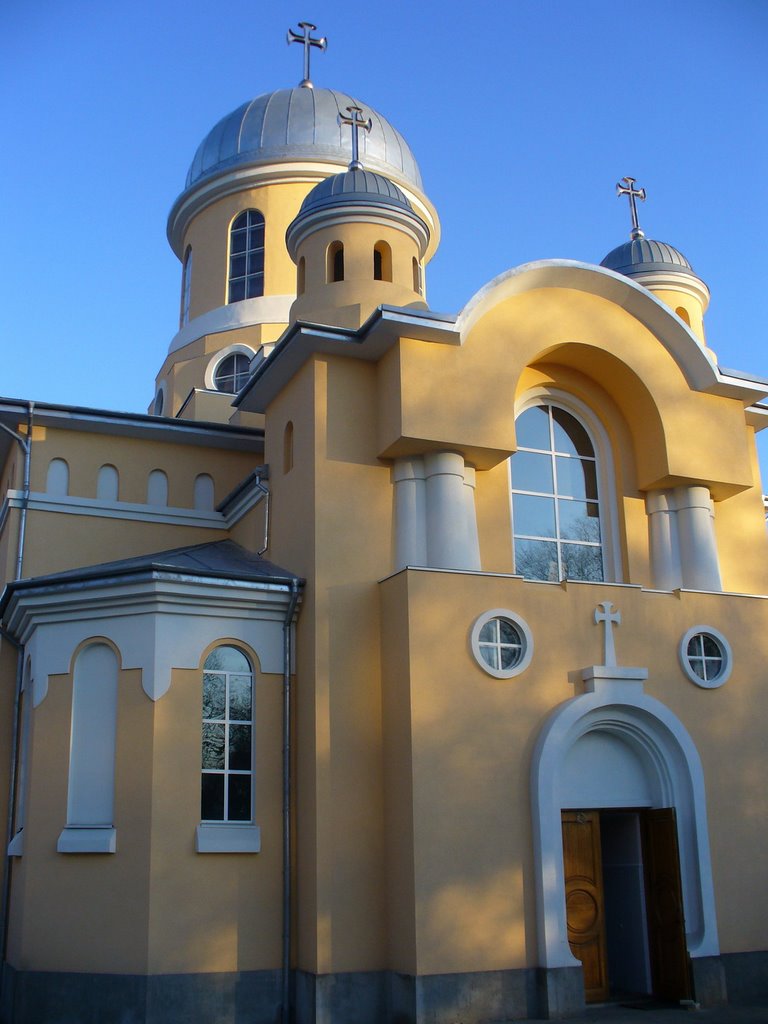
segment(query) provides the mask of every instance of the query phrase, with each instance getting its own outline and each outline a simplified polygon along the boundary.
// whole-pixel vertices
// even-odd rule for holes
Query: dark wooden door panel
[[[588,1002],[602,1001],[608,997],[608,986],[604,904],[601,860],[599,811],[562,811],[562,823],[568,940],[573,955],[582,962],[584,973],[585,997]]]
[[[675,808],[649,809],[643,816],[643,855],[646,879],[646,897],[651,965],[654,995],[662,999],[677,1000],[691,997],[690,968],[686,942],[683,899],[677,836]]]

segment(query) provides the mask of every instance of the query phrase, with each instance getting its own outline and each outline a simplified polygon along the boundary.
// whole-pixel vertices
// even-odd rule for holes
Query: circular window
[[[249,375],[250,359],[248,355],[238,352],[227,356],[220,361],[214,370],[213,379],[214,387],[219,391],[235,394],[246,384]]]
[[[533,653],[533,640],[529,627],[520,617],[505,609],[494,609],[483,614],[475,621],[471,633],[471,646],[475,659],[486,672],[497,678],[510,678],[524,671],[530,663]]]
[[[688,630],[682,637],[679,651],[682,668],[688,678],[697,685],[706,688],[715,688],[724,684],[730,676],[732,665],[732,655],[729,643],[720,632],[708,626],[695,626]]]

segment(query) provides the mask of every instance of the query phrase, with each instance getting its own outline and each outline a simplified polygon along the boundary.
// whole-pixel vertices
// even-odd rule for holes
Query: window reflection
[[[516,422],[518,451],[511,461],[511,469],[515,571],[528,578],[555,581],[567,578],[600,581],[604,578],[595,449],[584,426],[569,412],[551,404],[543,403],[523,412]]]

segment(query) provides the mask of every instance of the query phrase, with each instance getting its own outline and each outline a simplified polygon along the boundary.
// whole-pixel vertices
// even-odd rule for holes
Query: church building
[[[449,315],[428,306],[428,265],[440,242],[440,223],[408,142],[382,114],[346,93],[312,84],[310,70],[326,43],[307,22],[289,34],[304,50],[304,80],[250,100],[220,120],[200,143],[166,228],[180,267],[179,328],[157,373],[148,415],[0,398],[0,715],[0,795],[6,815],[0,1018],[5,1024],[462,1024],[575,1016],[593,1002],[660,1000],[706,1007],[768,998],[767,766],[768,544],[754,433],[768,424],[768,381],[721,367],[706,338],[707,286],[676,247],[645,236],[637,209],[646,194],[631,177],[618,184],[632,230],[598,265],[554,258],[507,269]]]

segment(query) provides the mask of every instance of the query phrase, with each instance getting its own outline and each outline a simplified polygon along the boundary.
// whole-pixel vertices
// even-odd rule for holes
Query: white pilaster
[[[646,496],[646,510],[648,517],[651,566],[653,586],[662,590],[674,590],[683,586],[678,534],[677,513],[668,490],[649,492]]]
[[[469,531],[467,527],[467,501],[465,493],[464,461],[462,455],[452,452],[428,453],[424,458],[426,490],[427,555],[429,566],[437,568],[466,569],[479,569],[478,560],[469,543]]]
[[[393,467],[395,530],[395,570],[401,569],[408,565],[427,566],[426,511],[426,489],[423,458],[419,456],[398,458]]]
[[[676,487],[673,493],[677,511],[678,531],[683,583],[686,588],[715,591],[722,590],[714,525],[714,513],[712,500],[707,486],[693,486]]]

